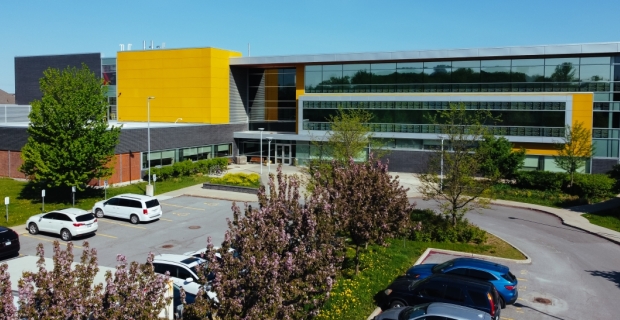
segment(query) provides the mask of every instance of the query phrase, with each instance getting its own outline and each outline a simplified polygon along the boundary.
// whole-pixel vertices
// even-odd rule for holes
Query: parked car
[[[182,255],[168,254],[155,255],[153,263],[155,273],[164,274],[169,271],[170,278],[175,285],[182,287],[185,291],[197,296],[200,286],[204,286],[204,290],[206,291],[208,298],[216,302],[218,302],[216,295],[206,283],[200,283],[197,266],[206,266],[206,260],[199,258]],[[206,272],[206,268],[202,270]]]
[[[180,291],[181,287],[173,283],[173,301],[174,315],[174,319],[182,319],[183,317],[184,306],[181,300],[181,293]],[[185,294],[185,304],[193,304],[197,296],[186,291]]]
[[[395,308],[389,309],[374,317],[374,320],[419,320],[425,319],[466,320],[491,320],[490,314],[479,310],[463,306],[453,304],[434,302],[408,307]]]
[[[18,233],[13,230],[9,228],[0,226],[0,258],[13,256],[17,256],[19,252],[20,248],[20,244],[19,237]]]
[[[191,256],[204,259],[205,254],[208,250],[208,248],[203,248],[195,251],[191,251],[183,253],[183,255],[190,256]],[[214,249],[216,251],[215,256],[219,259],[217,260],[221,260],[220,247],[213,247],[213,251]],[[233,253],[233,257],[237,258],[239,257],[239,253],[233,248],[229,248],[228,251],[229,252]]]
[[[418,280],[423,279],[433,274],[450,274],[473,278],[480,280],[487,281],[493,284],[500,295],[502,308],[505,308],[506,304],[514,304],[518,298],[517,279],[510,271],[508,267],[504,265],[489,261],[471,258],[456,258],[440,264],[422,264],[414,266],[406,272],[407,276]]]
[[[495,320],[499,320],[501,308],[500,299],[496,289],[491,283],[475,279],[465,277],[443,274],[434,274],[422,280],[413,279],[405,276],[398,278],[384,291],[385,297],[382,306],[391,308],[409,306],[432,302],[438,302],[451,303],[476,309],[488,313]]]
[[[97,219],[93,214],[81,209],[73,208],[68,208],[47,213],[39,214],[30,217],[26,223],[29,233],[34,235],[40,232],[59,234],[62,240],[69,241],[75,236],[80,236],[94,234],[98,229]]]
[[[137,224],[141,222],[151,221],[161,218],[163,212],[160,204],[157,198],[145,195],[131,194],[122,194],[113,197],[107,200],[100,201],[94,204],[92,211],[98,219],[106,216],[127,219],[133,224]]]

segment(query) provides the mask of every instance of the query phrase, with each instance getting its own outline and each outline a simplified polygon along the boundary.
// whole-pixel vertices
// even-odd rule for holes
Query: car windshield
[[[93,214],[89,213],[87,214],[81,215],[76,217],[76,221],[79,222],[84,222],[89,221],[94,219],[94,218]]]
[[[426,314],[427,307],[429,306],[429,303],[425,304],[423,304],[412,307],[408,307],[403,310],[399,315],[399,320],[405,320],[414,319],[418,317]]]
[[[153,200],[146,201],[146,207],[148,208],[152,208],[160,205],[157,199],[153,199]]]
[[[453,265],[453,261],[451,260],[437,265],[432,268],[432,272],[435,273],[441,272],[444,269],[452,266]]]

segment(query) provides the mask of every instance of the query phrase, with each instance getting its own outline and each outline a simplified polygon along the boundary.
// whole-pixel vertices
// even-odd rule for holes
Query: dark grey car
[[[395,308],[389,309],[376,316],[373,320],[398,320],[405,319],[409,320],[422,319],[435,319],[434,316],[438,319],[453,320],[492,320],[491,316],[487,313],[479,310],[458,305],[436,302],[434,303],[429,303],[408,307]]]

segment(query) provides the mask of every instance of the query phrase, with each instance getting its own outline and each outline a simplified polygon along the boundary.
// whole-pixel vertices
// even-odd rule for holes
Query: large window
[[[278,126],[279,131],[295,131],[296,109],[296,69],[292,68],[284,68],[282,69],[250,69],[249,79],[250,111],[249,119],[250,121],[250,130],[255,130],[258,128],[275,131],[271,126]],[[313,72],[310,72],[308,81],[322,83],[321,72],[317,72],[313,75],[320,77],[316,79],[312,79]],[[342,77],[342,71],[341,69],[338,77]]]
[[[182,148],[170,150],[158,151],[151,152],[151,167],[165,166],[174,164],[175,162],[188,160],[195,161],[217,157],[227,157],[232,155],[232,144],[228,143],[228,144],[213,145],[196,147]],[[147,154],[145,151],[142,155],[142,169],[148,168],[148,161]]]

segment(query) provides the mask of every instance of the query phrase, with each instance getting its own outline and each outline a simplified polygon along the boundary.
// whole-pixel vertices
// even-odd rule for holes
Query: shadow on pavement
[[[526,219],[519,218],[513,217],[508,217],[509,219],[525,221],[538,224],[560,229],[568,230],[578,232],[585,233],[589,233],[575,228],[567,227],[563,227],[551,225],[534,221]]]
[[[590,270],[586,270],[584,271],[589,272],[592,276],[601,277],[608,280],[612,282],[619,288],[620,288],[620,272],[616,271],[604,271]]]
[[[617,197],[600,203],[584,205],[568,208],[568,210],[576,212],[585,213],[594,213],[618,207],[620,207],[620,198]]]
[[[551,318],[562,320],[564,320],[564,318],[561,318],[539,310],[530,306],[524,305],[520,303],[516,303],[512,305],[519,308],[528,309],[543,314]]]

